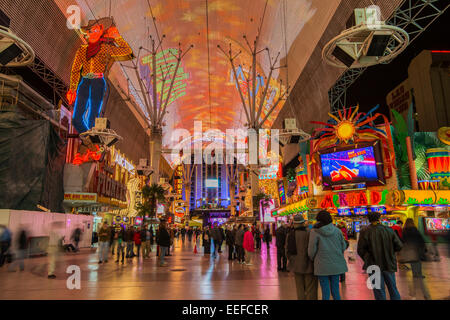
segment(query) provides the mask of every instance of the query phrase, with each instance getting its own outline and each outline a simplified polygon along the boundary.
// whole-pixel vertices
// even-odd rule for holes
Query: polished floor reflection
[[[261,251],[254,254],[252,267],[227,261],[228,254],[224,251],[215,261],[208,255],[203,255],[203,248],[199,248],[199,253],[193,254],[193,242],[176,240],[173,256],[167,257],[168,267],[159,267],[156,260],[154,247],[150,259],[143,260],[135,258],[124,263],[114,263],[115,257],[105,264],[98,264],[98,257],[94,249],[85,249],[78,253],[67,253],[58,260],[55,280],[47,279],[47,257],[26,259],[25,272],[8,272],[5,265],[0,270],[0,299],[162,299],[166,300],[183,299],[207,300],[212,299],[245,299],[249,300],[268,299],[296,299],[295,282],[292,274],[277,271],[276,260],[276,248],[272,245],[268,253],[264,245]],[[441,246],[442,262],[425,262],[423,266],[427,284],[433,299],[449,299],[450,293],[449,259],[444,254],[446,248]],[[366,276],[361,269],[362,263],[359,259],[354,262],[348,263],[349,271],[346,276],[346,281],[341,290],[341,298],[349,300],[373,300],[372,292],[366,287]],[[69,265],[78,265],[81,269],[81,290],[67,290],[66,281],[69,275],[65,271]],[[411,279],[411,271],[398,271],[397,276],[398,287],[403,299],[410,299],[408,292],[408,283]]]

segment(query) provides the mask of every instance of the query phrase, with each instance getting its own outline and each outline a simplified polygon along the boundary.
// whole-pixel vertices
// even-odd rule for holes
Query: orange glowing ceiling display
[[[153,72],[147,56],[152,45],[149,35],[158,41],[164,37],[156,70],[158,74],[170,70],[168,66],[174,63],[170,49],[176,55],[180,42],[182,48],[195,45],[181,62],[165,119],[163,144],[168,145],[170,138],[167,133],[179,128],[193,131],[194,121],[203,121],[203,130],[218,129],[224,132],[228,129],[242,128],[246,122],[245,115],[230,64],[217,46],[225,48],[231,43],[234,49],[243,51],[236,62],[238,80],[241,88],[252,84],[247,81],[249,69],[252,64],[252,57],[243,38],[244,33],[251,42],[260,34],[258,50],[270,49],[275,57],[280,51],[279,66],[288,64],[287,68],[274,70],[269,86],[266,101],[260,116],[262,120],[288,85],[292,88],[308,61],[330,20],[339,5],[339,1],[304,0],[121,0],[108,0],[54,0],[65,15],[68,7],[75,4],[81,8],[82,22],[104,16],[112,16],[120,34],[129,44],[136,56],[141,77],[145,79]],[[142,92],[131,63],[126,61],[112,65],[109,76],[112,83],[131,96],[144,116],[147,111],[143,104]],[[270,70],[270,63],[266,54],[260,54],[257,61],[258,87],[258,94],[264,90]],[[263,125],[267,128],[272,126],[284,105],[281,101]],[[163,100],[168,91],[169,82],[157,88],[158,101]],[[137,57],[140,47],[145,48]],[[143,90],[152,92],[152,88],[148,87]]]

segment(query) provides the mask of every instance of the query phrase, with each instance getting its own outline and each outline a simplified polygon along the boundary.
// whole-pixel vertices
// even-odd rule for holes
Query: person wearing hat
[[[287,234],[285,247],[287,256],[289,261],[289,269],[294,273],[298,300],[318,300],[318,279],[314,274],[314,269],[312,260],[308,257],[308,248],[310,232],[308,228],[308,222],[304,218],[302,214],[298,214],[294,216],[293,223],[294,229]],[[295,248],[291,247],[295,244]],[[291,237],[295,237],[292,240]]]
[[[72,122],[79,135],[95,126],[95,120],[100,114],[105,94],[107,88],[105,77],[114,61],[124,61],[133,59],[133,53],[131,48],[128,44],[120,35],[112,19],[108,17],[97,20],[90,20],[87,26],[81,27],[81,32],[85,34],[87,38],[88,44],[83,44],[76,53],[71,70],[70,87],[66,96],[70,105],[74,104],[73,121]],[[87,119],[85,119],[86,112],[88,112]]]
[[[322,294],[322,300],[330,300],[330,291],[334,300],[341,300],[340,294],[339,281],[340,275],[348,271],[346,261],[344,256],[344,252],[347,248],[347,244],[342,233],[332,222],[332,218],[329,212],[324,210],[319,212],[316,217],[317,223],[311,231],[308,247],[308,255],[314,262],[314,274],[319,278]]]

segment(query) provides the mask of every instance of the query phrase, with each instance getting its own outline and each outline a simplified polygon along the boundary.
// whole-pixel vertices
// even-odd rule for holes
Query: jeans
[[[164,258],[166,255],[168,251],[168,247],[160,246],[160,265],[164,265]]]
[[[330,275],[328,276],[318,276],[322,292],[322,300],[330,300],[330,290],[333,297],[333,300],[341,300],[340,296],[339,287],[339,279],[340,275]]]
[[[382,271],[380,276],[381,276],[380,282],[381,284],[380,289],[376,289],[375,287],[373,290],[375,299],[378,300],[386,300],[385,284],[387,286],[391,300],[401,300],[401,298],[397,288],[396,285],[395,273],[394,272]]]
[[[415,297],[416,297],[416,295],[417,289],[421,290],[425,299],[427,300],[431,300],[431,297],[428,289],[425,283],[423,274],[422,273],[422,264],[419,260],[418,262],[414,262],[410,263],[413,275],[413,280],[412,284],[410,284],[409,288],[410,296]]]
[[[250,251],[245,250],[245,262],[248,264],[250,264],[252,259],[252,252]]]
[[[229,254],[228,256],[228,260],[233,260],[233,258],[234,246],[232,245],[228,245],[228,250]]]
[[[212,256],[214,259],[217,255],[218,248],[219,246],[219,242],[213,239],[211,239],[211,246],[212,252]]]
[[[89,130],[90,129],[95,126],[95,120],[100,114],[106,89],[106,82],[104,78],[92,79],[82,78],[77,90],[76,100],[74,106],[73,119],[72,123],[79,134]]]
[[[238,253],[238,261],[240,262],[244,262],[245,260],[245,251],[243,247],[239,245],[238,247],[237,245]]]
[[[112,240],[114,241],[110,242],[112,256],[113,255],[115,254],[115,249],[117,245],[118,240],[114,239],[116,240]]]
[[[16,265],[19,265],[20,270],[23,271],[24,269],[24,261],[26,254],[26,250],[24,249],[19,249],[16,251],[16,255],[15,259],[10,265],[8,269],[10,271],[15,271],[16,267]]]
[[[150,240],[147,240],[142,243],[142,254],[144,258],[148,258],[149,256],[150,251],[151,253],[151,247]]]
[[[122,262],[124,261],[125,249],[125,243],[123,242],[119,243],[118,241],[117,250],[117,260],[116,260],[118,263],[120,255],[122,256]]]
[[[284,248],[277,248],[277,264],[278,270],[286,270],[287,262],[286,252],[285,252]]]
[[[133,245],[134,247],[134,243],[133,241],[129,241],[127,243],[126,256],[127,258],[131,258],[134,256]]]
[[[137,256],[139,259],[140,254],[141,244],[136,244],[137,252]]]
[[[99,261],[106,261],[108,260],[109,248],[109,242],[107,241],[100,241],[99,244]]]

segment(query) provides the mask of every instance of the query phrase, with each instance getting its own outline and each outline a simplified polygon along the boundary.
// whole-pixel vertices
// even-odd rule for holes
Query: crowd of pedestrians
[[[348,269],[344,252],[350,247],[346,227],[339,223],[333,225],[333,219],[328,211],[320,211],[316,217],[316,221],[313,225],[300,214],[294,216],[290,225],[280,222],[274,233],[268,225],[263,229],[255,225],[240,224],[221,226],[216,223],[201,228],[170,228],[163,219],[155,230],[154,226],[145,224],[139,227],[133,226],[109,226],[105,221],[98,230],[98,264],[108,263],[110,257],[115,258],[116,263],[135,258],[150,259],[154,244],[159,267],[167,267],[166,257],[173,254],[174,239],[179,237],[182,242],[194,242],[196,250],[201,239],[204,255],[209,255],[214,262],[222,252],[225,244],[227,260],[251,267],[256,253],[261,252],[262,241],[266,243],[266,256],[269,257],[273,234],[275,238],[277,268],[278,272],[293,272],[297,295],[299,300],[317,300],[320,285],[321,300],[341,300],[341,283],[345,282],[345,275]],[[372,212],[367,216],[369,224],[361,229],[355,250],[363,263],[362,268],[372,284],[371,289],[376,300],[386,300],[388,296],[392,300],[402,300],[397,286],[396,275],[398,269],[411,270],[412,278],[408,285],[410,299],[417,299],[421,293],[426,301],[432,299],[422,271],[422,261],[426,260],[426,254],[431,255],[431,260],[439,261],[440,257],[436,248],[427,249],[425,240],[412,219],[406,219],[404,223],[400,221],[391,227],[381,224],[379,213]],[[24,226],[14,236],[6,226],[0,224],[0,267],[9,262],[8,271],[25,270],[24,261],[29,251],[29,236]],[[68,241],[60,234],[64,227],[64,222],[53,222],[50,227],[48,245],[48,278],[55,278],[55,266],[59,255],[64,252],[78,252],[82,233],[80,227],[76,227]]]

